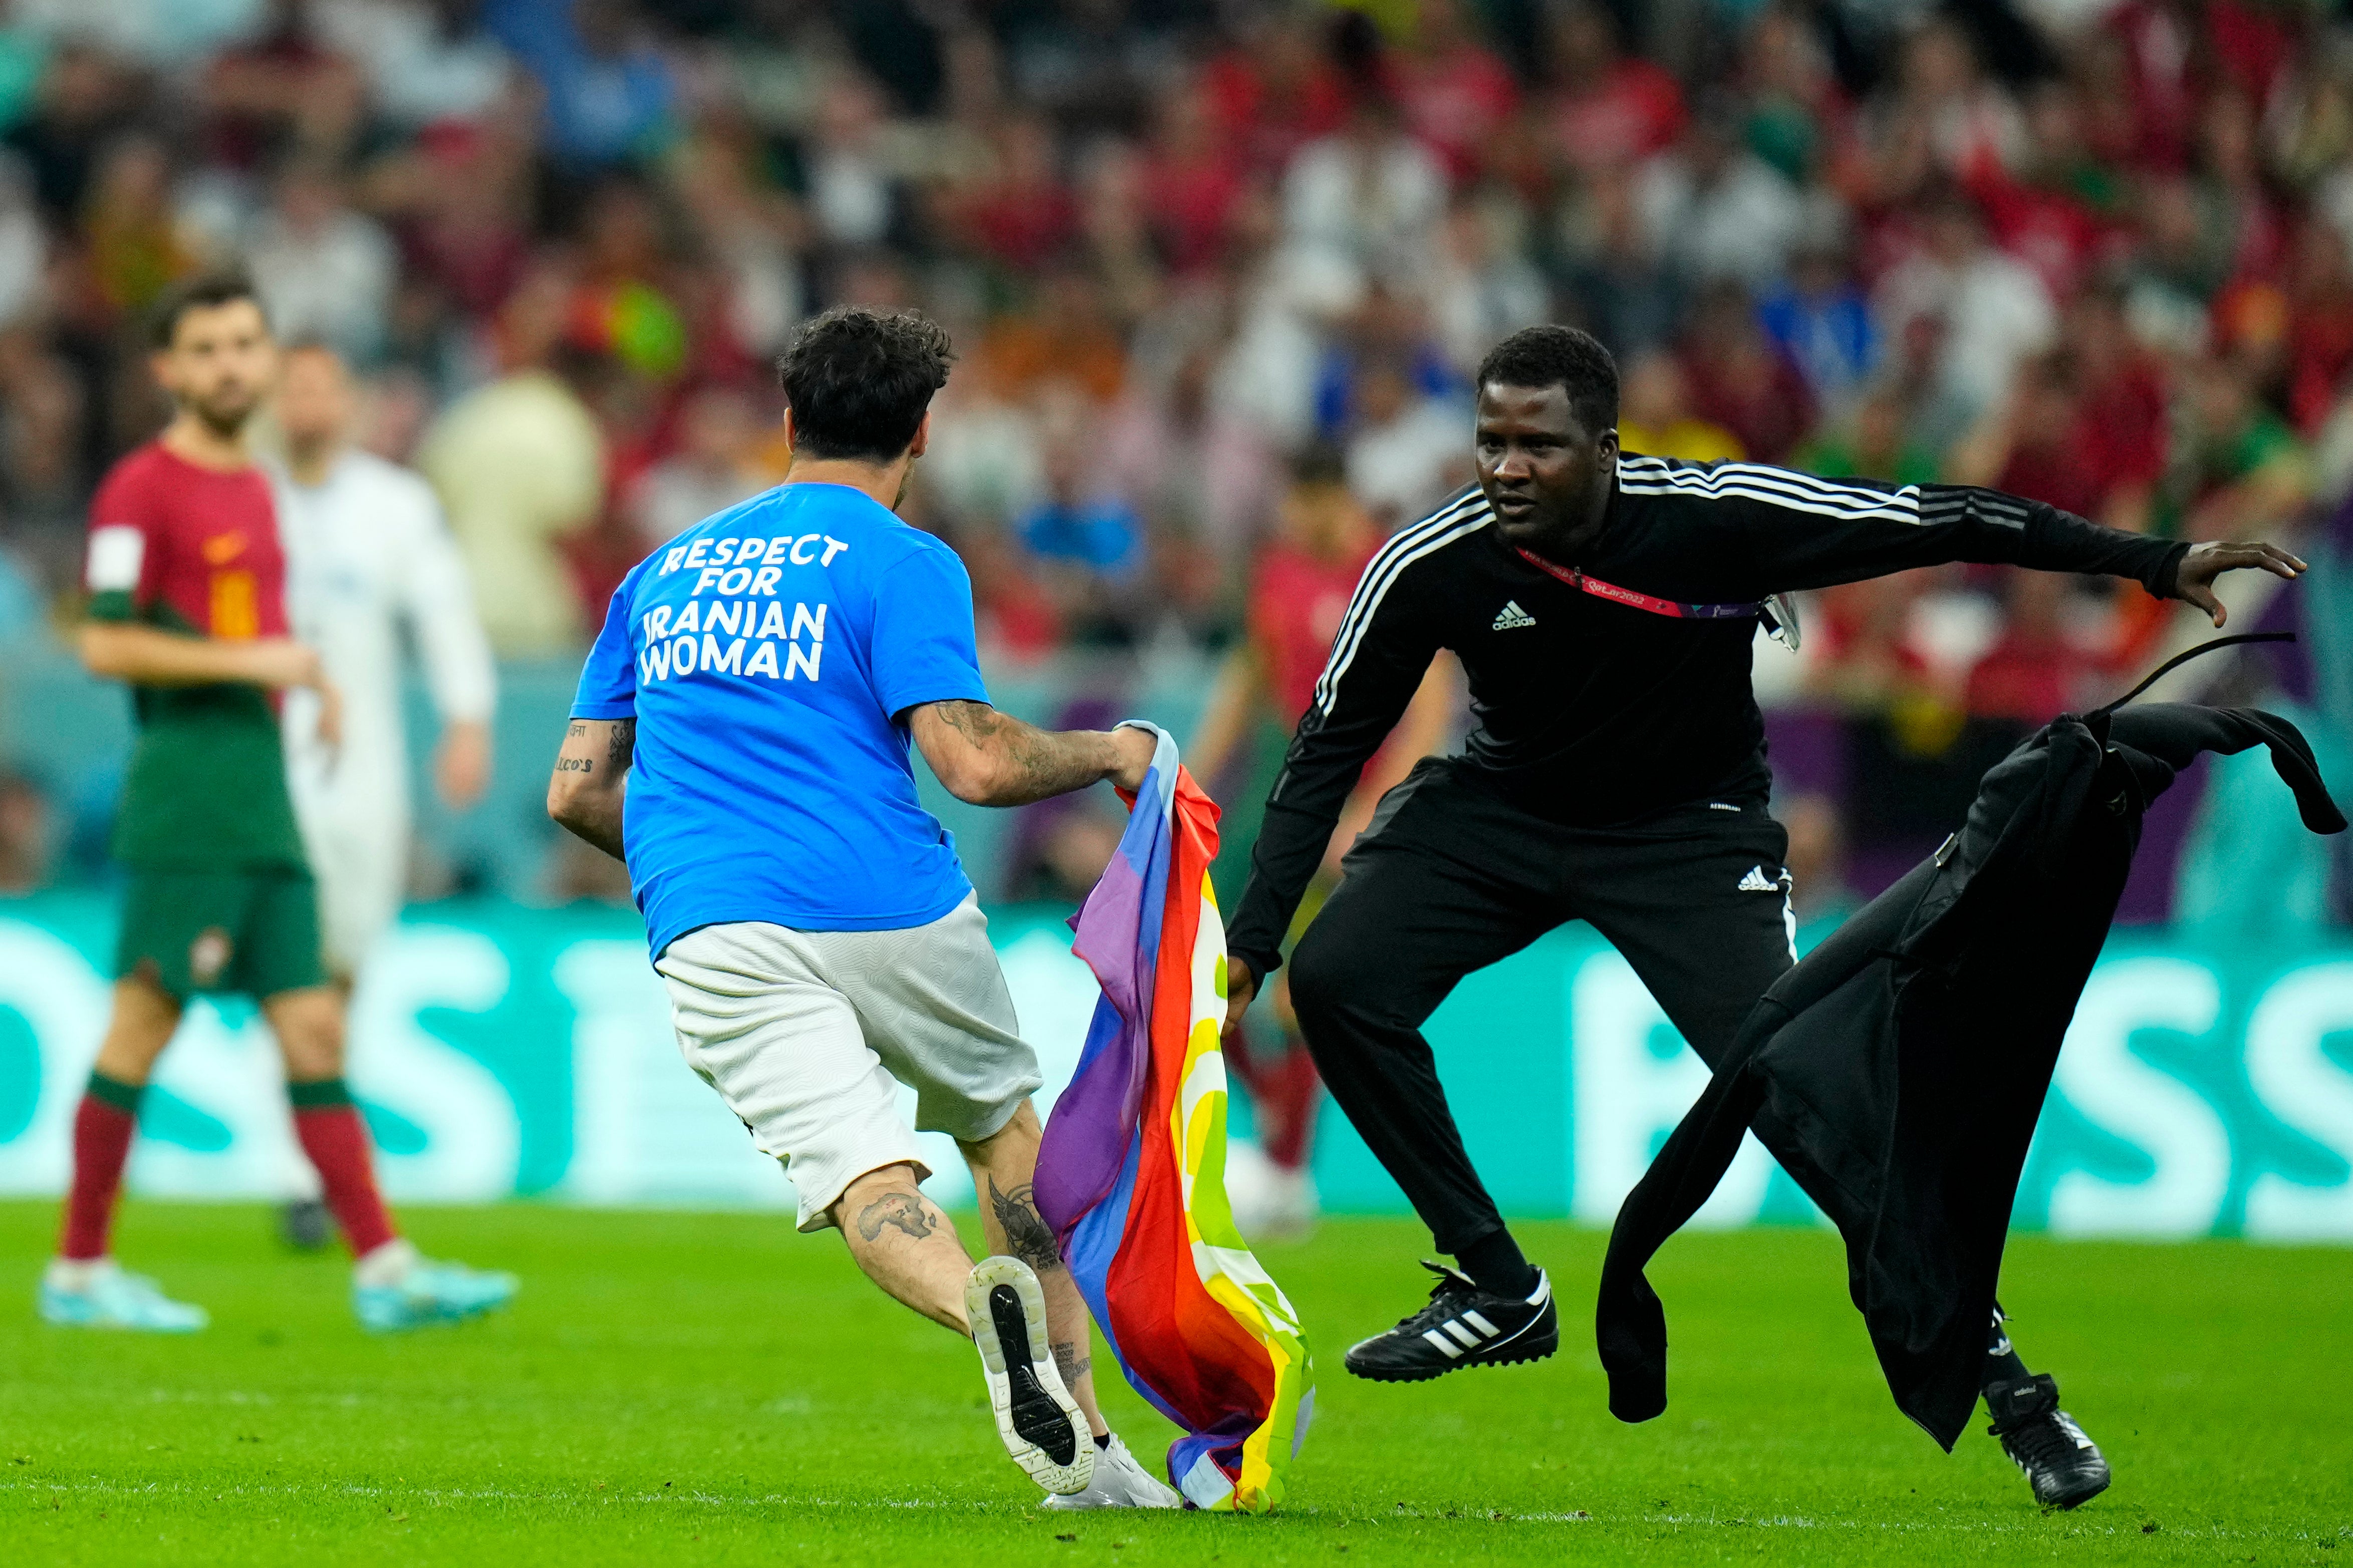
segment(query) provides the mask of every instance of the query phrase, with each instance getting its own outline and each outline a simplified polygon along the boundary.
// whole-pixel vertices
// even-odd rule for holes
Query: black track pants
[[[1543,933],[1574,919],[1586,919],[1626,958],[1677,1028],[1711,1065],[1720,1059],[1755,1001],[1793,963],[1783,868],[1787,834],[1758,805],[1728,811],[1702,801],[1627,827],[1577,830],[1543,822],[1462,779],[1451,760],[1426,762],[1385,798],[1370,829],[1345,858],[1345,879],[1296,946],[1290,991],[1304,1037],[1335,1099],[1432,1231],[1438,1251],[1453,1254],[1504,1226],[1494,1204],[1469,1161],[1419,1027],[1462,976],[1519,951]]]

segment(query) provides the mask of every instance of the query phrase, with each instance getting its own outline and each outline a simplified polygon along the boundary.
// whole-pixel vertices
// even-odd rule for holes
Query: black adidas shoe
[[[1355,1344],[1345,1356],[1347,1372],[1373,1381],[1419,1382],[1466,1367],[1533,1362],[1553,1355],[1559,1344],[1558,1319],[1548,1279],[1540,1269],[1536,1289],[1525,1299],[1486,1291],[1456,1268],[1426,1261],[1423,1266],[1440,1276],[1427,1305],[1388,1331]]]
[[[2068,1414],[2059,1409],[2056,1381],[2047,1373],[1990,1385],[1985,1392],[1986,1404],[1994,1420],[1988,1432],[1998,1437],[2005,1454],[2029,1479],[2038,1502],[2046,1508],[2073,1509],[2109,1487],[2111,1471],[2099,1449]]]

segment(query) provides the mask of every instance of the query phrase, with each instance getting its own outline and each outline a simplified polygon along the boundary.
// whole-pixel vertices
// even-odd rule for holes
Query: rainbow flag
[[[1218,847],[1218,809],[1180,766],[1174,741],[1161,731],[1155,763],[1135,799],[1119,850],[1073,921],[1077,951],[1103,989],[1075,1076],[1052,1110],[1037,1167],[1035,1197],[1130,1384],[1186,1432],[1168,1450],[1169,1479],[1197,1508],[1257,1513],[1275,1508],[1313,1411],[1313,1365],[1296,1312],[1236,1231],[1224,1184],[1227,1088],[1219,1040],[1225,1013],[1226,962],[1223,930],[1207,873]]]

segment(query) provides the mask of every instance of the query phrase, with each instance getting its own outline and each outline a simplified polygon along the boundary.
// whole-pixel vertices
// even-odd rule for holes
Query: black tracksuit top
[[[1497,537],[1484,497],[1472,489],[1392,537],[1366,567],[1270,797],[1248,884],[1229,931],[1229,949],[1262,976],[1279,963],[1280,945],[1347,796],[1442,647],[1464,666],[1475,721],[1461,772],[1535,816],[1575,827],[1618,826],[1703,800],[1761,805],[1768,790],[1763,725],[1749,680],[1756,619],[1665,615],[1584,591],[1530,563]],[[2185,545],[2109,530],[2045,504],[1973,487],[1830,480],[1757,464],[1623,456],[1605,529],[1584,560],[1561,563],[1621,590],[1689,606],[1752,605],[1777,592],[1821,587],[1957,560],[2130,577],[2168,596]]]

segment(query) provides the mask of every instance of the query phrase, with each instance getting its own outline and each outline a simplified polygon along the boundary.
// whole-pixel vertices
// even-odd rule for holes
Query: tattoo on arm
[[[993,757],[1007,775],[998,788],[997,804],[1025,804],[1087,786],[1103,776],[1099,753],[1079,733],[1045,731],[974,700],[951,700],[929,705],[941,720],[976,750]]]
[[[1040,1275],[1064,1266],[1053,1235],[1035,1205],[1033,1184],[1020,1184],[1009,1193],[999,1190],[992,1175],[988,1179],[989,1202],[996,1217],[1006,1237],[1009,1251]]]
[[[859,1233],[868,1243],[876,1240],[885,1227],[895,1227],[915,1241],[926,1238],[938,1226],[937,1216],[928,1209],[920,1194],[913,1192],[892,1192],[868,1205],[860,1214],[856,1222]]]
[[[565,742],[554,764],[549,805],[552,815],[571,833],[617,859],[625,859],[624,815],[628,773],[634,752],[635,720],[568,721]],[[594,755],[599,724],[607,731],[602,766]]]
[[[1059,1373],[1066,1388],[1091,1372],[1092,1355],[1081,1355],[1075,1342],[1054,1342],[1050,1347]]]

